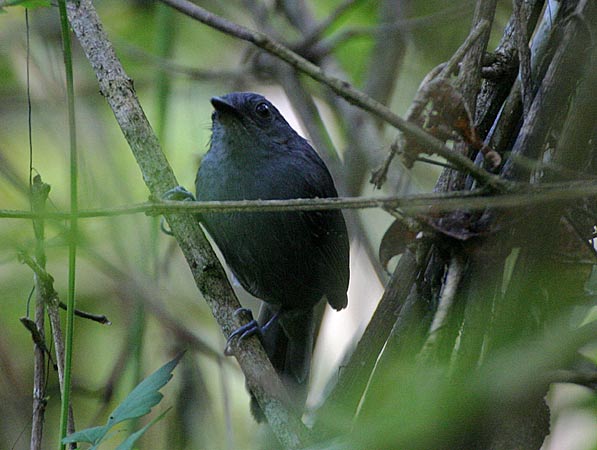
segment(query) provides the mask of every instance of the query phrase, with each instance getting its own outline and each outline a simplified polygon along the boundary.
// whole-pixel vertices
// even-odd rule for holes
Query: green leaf
[[[138,385],[112,413],[106,425],[107,427],[111,427],[123,421],[140,417],[150,412],[152,407],[159,403],[164,396],[158,391],[172,378],[172,372],[180,360],[184,353],[183,352],[149,376]]]
[[[184,354],[183,352],[167,363],[153,373],[136,386],[133,390],[112,413],[106,425],[89,428],[76,432],[64,438],[61,443],[85,442],[95,445],[88,450],[95,450],[105,438],[109,430],[115,425],[124,421],[140,417],[150,412],[152,407],[159,403],[163,396],[159,391],[172,377],[172,372]],[[134,444],[150,426],[162,418],[165,414],[165,412],[140,430],[129,436],[117,449],[122,450],[131,449]]]
[[[132,450],[134,445],[137,441],[147,430],[147,429],[160,420],[168,413],[171,408],[169,408],[161,414],[139,430],[132,434],[115,449],[118,450]]]
[[[63,444],[78,442],[85,442],[93,444],[96,444],[100,442],[106,434],[109,428],[106,426],[98,426],[81,430],[71,434],[65,437],[62,441]]]

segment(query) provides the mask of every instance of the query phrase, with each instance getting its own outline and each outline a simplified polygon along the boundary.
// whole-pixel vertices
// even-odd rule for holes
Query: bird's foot
[[[177,186],[165,192],[162,197],[163,200],[184,201],[196,201],[195,197],[192,193],[182,186]]]
[[[182,186],[177,186],[165,192],[162,197],[162,200],[185,201],[196,201],[195,197],[192,193]],[[160,228],[162,232],[170,236],[173,235],[172,231],[166,227],[165,221],[162,216],[160,223]]]
[[[232,351],[230,346],[233,339],[238,336],[238,340],[240,341],[257,333],[261,332],[258,322],[254,319],[252,319],[248,322],[235,330],[228,336],[224,352],[226,356],[232,356]],[[250,309],[241,307],[234,312],[234,316],[237,316],[241,313],[246,312],[252,315],[252,311]]]
[[[278,317],[279,311],[269,319],[267,323],[262,326],[254,319],[243,325],[231,333],[227,339],[224,353],[227,357],[232,355],[232,351],[230,346],[233,339],[238,336],[238,340],[239,342],[255,334],[262,335]],[[246,312],[252,314],[251,310],[247,308],[239,308],[234,313],[235,317],[241,313]]]

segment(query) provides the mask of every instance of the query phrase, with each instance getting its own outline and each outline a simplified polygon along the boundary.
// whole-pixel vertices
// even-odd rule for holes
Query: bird
[[[312,354],[317,325],[314,319],[314,308],[324,297],[335,311],[347,307],[347,292],[349,281],[349,242],[346,224],[341,210],[297,211],[201,213],[200,221],[218,247],[233,275],[247,292],[263,301],[257,322],[240,329],[229,338],[257,333],[271,362],[286,386],[297,409],[303,412],[306,399]],[[213,109],[209,149],[200,163],[195,182],[197,201],[292,199],[297,198],[330,198],[339,196],[328,168],[312,146],[291,127],[276,107],[262,95],[251,92],[233,92],[211,98]],[[250,409],[258,422],[264,421],[264,416],[253,396]]]

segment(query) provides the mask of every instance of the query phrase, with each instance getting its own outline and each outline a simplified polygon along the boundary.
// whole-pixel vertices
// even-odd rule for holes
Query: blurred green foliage
[[[263,431],[250,418],[243,377],[234,362],[220,357],[224,340],[194,284],[174,241],[163,235],[156,236],[156,222],[142,215],[81,220],[77,272],[77,308],[109,317],[113,325],[106,326],[78,318],[76,323],[73,386],[75,421],[78,429],[101,423],[147,371],[184,348],[192,350],[181,362],[176,379],[164,389],[165,398],[158,410],[175,407],[164,419],[148,430],[139,448],[169,449],[260,448]],[[156,2],[105,0],[95,5],[151,122],[163,126],[161,144],[182,186],[192,187],[196,168],[208,145],[211,109],[208,98],[235,89],[252,89],[281,99],[280,91],[268,81],[241,75],[253,49],[177,13],[167,23],[172,33],[157,28],[159,12]],[[408,352],[380,367],[371,380],[371,394],[363,404],[350,441],[326,441],[329,448],[465,448],[456,439],[487,412],[483,407],[503,396],[505,409],[534,387],[533,376],[544,361],[540,360],[528,374],[524,366],[535,356],[555,363],[560,356],[569,357],[575,344],[564,340],[570,309],[560,308],[552,329],[553,342],[563,342],[555,348],[533,334],[518,336],[490,358],[487,371],[473,376],[463,385],[446,385],[450,354],[439,363],[417,364]],[[49,210],[68,210],[68,136],[59,22],[56,6],[30,10],[30,29],[26,31],[23,7],[9,7],[0,17],[0,209],[29,210],[28,190],[29,164],[26,64],[29,49],[33,171],[51,186]],[[31,338],[17,319],[33,312],[28,300],[33,284],[31,270],[17,262],[17,251],[32,252],[35,244],[30,221],[0,219],[0,330],[0,403],[4,408],[0,428],[0,448],[29,448],[33,362]],[[148,193],[134,160],[106,102],[98,92],[97,81],[75,39],[74,53],[77,124],[80,152],[80,209],[111,207],[145,201]],[[407,109],[421,79],[433,67],[448,58],[468,34],[473,2],[458,10],[452,2],[437,0],[412,3],[408,16],[427,18],[406,24],[407,50],[391,105],[400,115]],[[65,300],[68,254],[64,222],[46,221],[47,271],[54,277],[56,289]],[[338,46],[335,57],[353,84],[362,85],[374,40],[365,32]],[[375,26],[379,21],[377,0],[360,3],[325,33],[327,37],[348,28]],[[50,449],[58,435],[59,395],[57,373],[49,366],[45,441]],[[257,28],[244,9],[245,1],[219,2],[200,2],[214,12],[251,28]],[[350,300],[372,309],[379,283],[364,269],[363,275],[353,274],[356,296]],[[595,426],[597,407],[594,396],[579,387],[568,410],[582,415]],[[388,215],[368,211],[363,214],[371,240],[377,243],[390,222]],[[414,187],[431,188],[439,171],[417,167],[412,171]],[[316,18],[323,20],[341,0],[308,1]],[[500,2],[492,42],[494,46],[510,13],[510,2]],[[353,332],[363,326],[364,312],[358,309],[346,321]],[[332,427],[344,428],[351,419],[341,413],[324,419]],[[221,74],[197,80],[185,74],[183,68]],[[181,336],[181,330],[189,330],[203,341],[203,349]],[[142,334],[134,331],[140,303],[144,309]],[[574,448],[596,448],[597,437],[586,433],[588,445]],[[140,354],[138,371],[131,356],[138,350]],[[596,349],[585,346],[585,353],[594,359]],[[389,144],[396,133],[389,131],[383,141]],[[558,279],[559,274],[545,272],[546,279]],[[169,88],[157,89],[160,76]],[[168,47],[156,36],[174,40]],[[254,298],[241,300],[256,308]],[[228,72],[241,72],[232,82]],[[331,344],[322,351],[335,354]],[[360,252],[352,259],[366,259]],[[30,48],[25,45],[28,31]]]

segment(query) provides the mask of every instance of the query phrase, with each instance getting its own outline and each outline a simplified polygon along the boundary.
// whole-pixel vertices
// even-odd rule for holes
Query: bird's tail
[[[310,372],[311,360],[318,321],[315,320],[313,308],[307,310],[283,311],[277,319],[264,331],[261,337],[264,348],[272,364],[282,379],[296,409],[299,413],[303,411],[308,391],[308,384]],[[258,322],[262,326],[268,322],[277,311],[275,307],[263,302],[259,315]],[[251,393],[251,411],[255,419],[259,422],[264,421],[264,415],[254,396]]]

